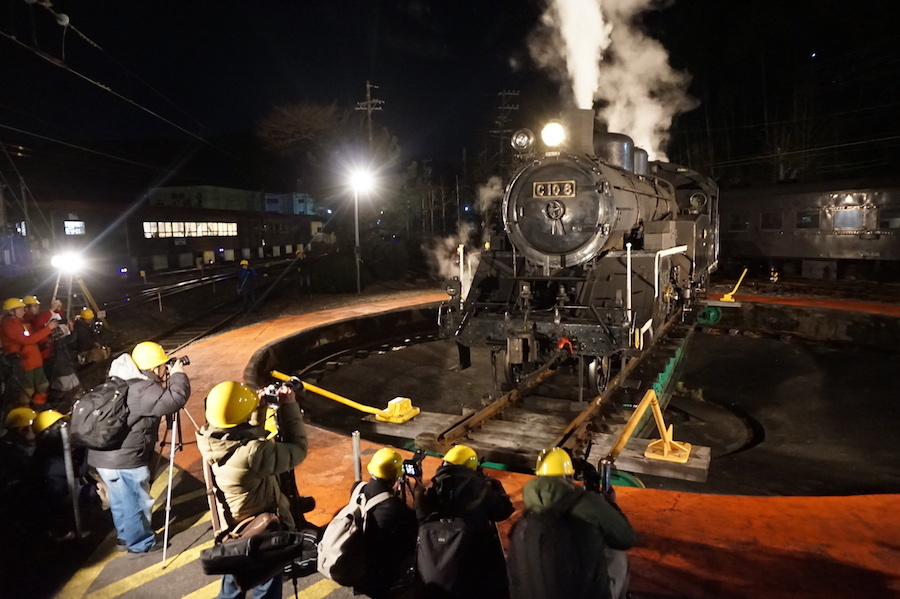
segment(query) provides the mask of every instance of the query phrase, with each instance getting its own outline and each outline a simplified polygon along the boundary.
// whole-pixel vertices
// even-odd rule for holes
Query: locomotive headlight
[[[518,152],[527,152],[533,147],[535,139],[534,133],[526,128],[518,130],[514,133],[511,139],[511,146]]]
[[[561,123],[555,121],[551,121],[542,129],[541,134],[542,140],[546,146],[555,148],[561,145],[566,140],[566,133],[565,129]]]

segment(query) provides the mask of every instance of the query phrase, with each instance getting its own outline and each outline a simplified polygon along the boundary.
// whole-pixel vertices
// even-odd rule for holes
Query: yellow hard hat
[[[396,450],[385,447],[376,452],[368,464],[367,469],[370,474],[376,478],[393,481],[400,477],[402,470],[402,458]]]
[[[45,410],[37,414],[32,424],[32,429],[35,434],[39,434],[61,419],[65,418],[65,415],[55,410]]]
[[[575,471],[571,458],[567,452],[560,448],[556,447],[554,448],[544,449],[538,456],[535,469],[535,473],[539,476],[568,476],[573,475]]]
[[[249,261],[245,259],[240,261],[240,265],[249,265]]]
[[[31,426],[35,419],[37,413],[29,407],[18,407],[11,410],[7,415],[5,422],[6,428],[18,428]]]
[[[40,305],[40,302],[36,296],[32,295],[28,295],[23,298],[23,302],[25,306]]]
[[[277,411],[271,406],[267,408],[264,427],[268,434],[266,438],[268,440],[273,438],[278,434],[277,415]]]
[[[463,465],[473,470],[477,469],[478,463],[478,458],[476,452],[471,448],[465,445],[460,444],[453,447],[446,453],[443,459],[445,462],[457,465]]]
[[[251,415],[257,408],[259,404],[259,397],[251,388],[241,382],[227,381],[218,384],[211,389],[207,397],[205,411],[207,422],[218,428],[231,428],[248,420]]]
[[[169,358],[164,349],[158,343],[146,341],[138,344],[131,353],[133,360],[140,370],[150,370],[167,362]]]
[[[95,313],[89,308],[85,308],[80,311],[80,316],[82,319],[89,320],[95,318]]]
[[[22,308],[26,306],[22,299],[18,298],[9,298],[4,301],[3,306],[3,310],[7,311],[12,310],[16,308]]]

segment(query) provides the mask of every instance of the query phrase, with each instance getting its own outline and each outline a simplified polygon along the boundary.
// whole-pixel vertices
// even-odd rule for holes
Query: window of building
[[[729,217],[729,231],[749,231],[749,220],[747,216],[743,214],[731,214]]]
[[[858,208],[851,209],[836,210],[834,213],[834,229],[861,229],[863,226],[863,218],[864,214],[862,209]]]
[[[796,215],[796,229],[819,229],[820,215],[819,210],[804,210],[802,211],[798,211]]]
[[[143,222],[144,238],[150,238],[163,237],[167,238],[225,236],[237,236],[237,223],[203,222],[176,222],[167,221],[163,222]]]
[[[85,222],[83,221],[65,220],[64,223],[64,231],[65,235],[86,235]]]
[[[879,208],[878,217],[879,229],[900,229],[900,208]]]
[[[768,213],[762,213],[761,218],[761,230],[782,230],[783,216],[781,212],[770,212]]]

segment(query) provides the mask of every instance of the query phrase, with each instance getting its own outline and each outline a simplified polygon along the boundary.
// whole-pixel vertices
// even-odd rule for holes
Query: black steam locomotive
[[[498,371],[512,387],[563,349],[582,362],[589,389],[601,392],[617,368],[614,358],[649,346],[661,333],[666,323],[688,310],[695,295],[704,289],[718,259],[718,187],[712,180],[685,167],[653,161],[625,135],[595,132],[593,111],[573,109],[543,129],[541,148],[529,130],[514,133],[512,144],[528,162],[508,183],[502,205],[503,235],[493,236],[482,251],[470,285],[456,280],[447,285],[452,298],[440,311],[441,335],[458,341],[464,367],[470,347],[489,347]]]

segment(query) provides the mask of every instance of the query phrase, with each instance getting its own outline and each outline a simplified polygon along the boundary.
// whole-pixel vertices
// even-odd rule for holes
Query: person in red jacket
[[[47,400],[48,381],[43,369],[43,361],[38,344],[50,335],[58,325],[57,320],[50,320],[43,328],[33,331],[24,319],[25,305],[21,298],[7,298],[3,304],[4,315],[0,324],[0,341],[4,351],[13,362],[18,362],[21,370],[19,404],[26,405],[32,403],[37,407],[43,407]]]
[[[24,297],[25,311],[23,319],[29,326],[30,330],[35,332],[44,327],[54,317],[54,312],[48,310],[41,313],[41,306],[40,302],[36,296],[30,295]],[[51,357],[53,346],[52,340],[48,337],[38,344],[42,358],[46,365],[47,360]]]

